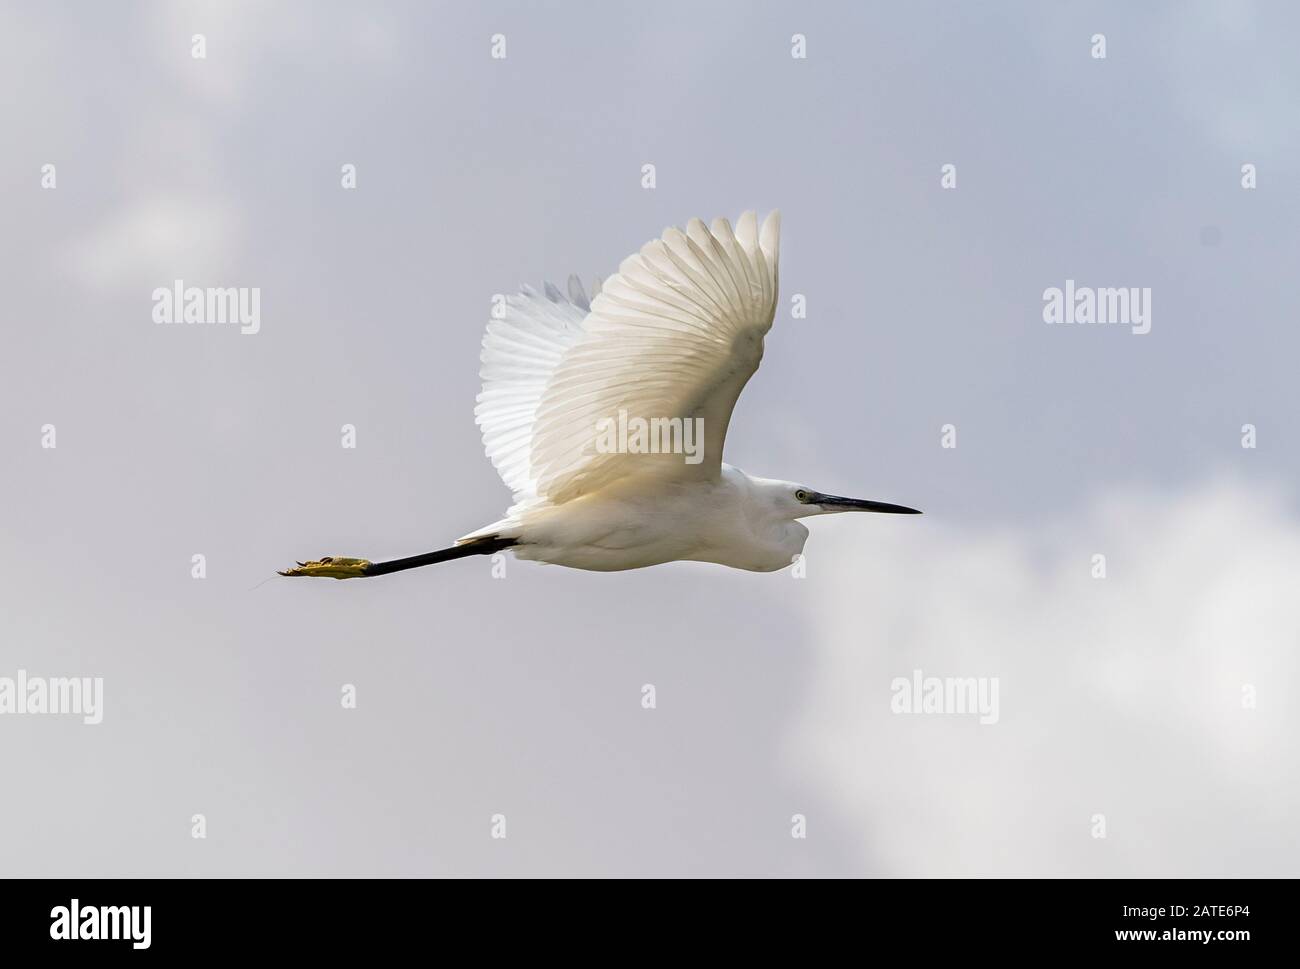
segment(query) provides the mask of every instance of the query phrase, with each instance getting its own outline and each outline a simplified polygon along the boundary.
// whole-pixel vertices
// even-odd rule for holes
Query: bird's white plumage
[[[484,382],[475,411],[486,453],[507,486],[522,500],[534,493],[529,463],[537,406],[551,376],[567,349],[582,336],[582,323],[591,308],[576,279],[571,279],[567,299],[551,286],[542,295],[529,288],[505,300],[502,318],[490,320],[483,339],[480,376]]]
[[[727,425],[739,394],[762,360],[763,338],[774,318],[778,281],[779,213],[770,213],[760,231],[753,211],[740,217],[734,230],[721,218],[710,227],[695,218],[684,232],[672,227],[622,263],[585,309],[580,288],[567,299],[551,288],[544,296],[527,291],[507,302],[506,319],[490,322],[483,346],[483,389],[476,412],[487,453],[519,503],[559,505],[633,475],[717,480]],[[595,445],[600,420],[616,418],[622,410],[630,418],[703,418],[703,461],[687,464],[680,454],[601,453]]]
[[[760,231],[753,212],[746,212],[736,223],[691,221],[684,232],[671,228],[624,261],[590,300],[572,277],[567,297],[548,284],[541,295],[529,289],[506,301],[502,318],[490,321],[482,347],[482,388],[476,410],[487,454],[516,498],[506,517],[460,538],[455,547],[388,562],[330,556],[281,573],[346,578],[381,574],[512,548],[518,558],[595,571],[621,571],[681,560],[707,562],[753,571],[773,571],[789,566],[802,552],[809,531],[798,519],[847,511],[917,513],[900,505],[827,495],[789,481],[756,477],[721,462],[726,432],[737,399],[762,359],[764,337],[774,320],[778,283],[779,213],[770,213]],[[620,424],[679,422],[681,448],[611,446],[600,428],[617,419]],[[684,432],[689,425],[694,443],[686,446]]]

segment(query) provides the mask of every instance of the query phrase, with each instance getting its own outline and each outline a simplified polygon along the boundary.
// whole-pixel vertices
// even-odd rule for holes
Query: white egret
[[[283,571],[281,575],[344,578],[373,576],[511,548],[518,558],[588,570],[618,571],[689,559],[765,573],[789,566],[802,551],[808,532],[800,518],[846,511],[916,514],[911,507],[828,495],[798,483],[755,477],[720,461],[733,406],[762,359],[764,336],[773,324],[777,299],[779,214],[773,211],[759,230],[754,212],[745,212],[733,228],[722,218],[708,226],[694,218],[684,232],[672,227],[621,263],[618,273],[595,287],[590,301],[574,277],[565,296],[549,283],[541,294],[528,289],[506,300],[503,318],[490,321],[482,344],[482,388],[475,411],[487,454],[515,498],[505,518],[463,536],[450,548],[385,562],[330,556]]]

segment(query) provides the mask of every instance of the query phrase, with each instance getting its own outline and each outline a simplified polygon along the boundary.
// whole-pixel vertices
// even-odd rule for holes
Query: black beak
[[[900,505],[863,499],[848,498],[817,493],[809,500],[809,504],[814,504],[841,511],[857,511],[894,514],[922,514],[919,510]]]

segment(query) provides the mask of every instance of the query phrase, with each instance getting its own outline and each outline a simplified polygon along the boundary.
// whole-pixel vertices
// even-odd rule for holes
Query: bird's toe
[[[367,559],[333,556],[329,556],[316,560],[297,563],[297,567],[279,571],[280,575],[293,577],[304,576],[342,579],[364,577],[371,562]]]

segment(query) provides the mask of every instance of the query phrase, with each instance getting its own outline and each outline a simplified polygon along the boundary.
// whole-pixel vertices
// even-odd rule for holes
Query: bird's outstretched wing
[[[570,277],[567,297],[548,283],[541,294],[527,287],[518,295],[507,297],[499,319],[491,319],[483,338],[480,375],[483,383],[475,411],[486,453],[507,486],[514,492],[518,501],[535,494],[530,471],[530,451],[538,404],[549,380],[565,352],[582,336],[582,324],[590,310],[590,303],[577,277]]]
[[[754,212],[746,212],[733,228],[722,218],[709,227],[695,218],[684,232],[672,227],[625,261],[594,298],[584,321],[575,320],[581,304],[552,298],[549,306],[517,304],[529,317],[508,318],[484,343],[484,386],[477,414],[489,455],[518,499],[535,497],[559,504],[599,489],[619,479],[642,475],[707,478],[719,473],[727,426],[740,392],[761,361],[764,337],[774,319],[778,280],[779,213],[771,212],[759,230]],[[696,462],[681,453],[645,453],[634,446],[613,448],[601,428],[701,419],[703,438]]]

